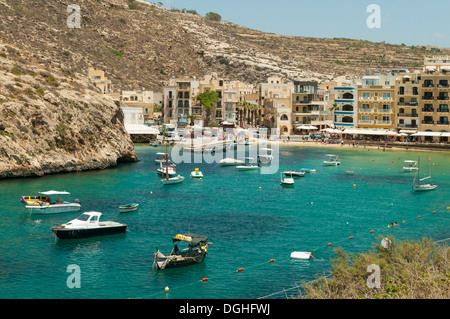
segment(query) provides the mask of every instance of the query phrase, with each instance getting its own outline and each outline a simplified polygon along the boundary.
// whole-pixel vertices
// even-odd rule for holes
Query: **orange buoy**
[[[356,184],[353,184],[353,187],[356,188]]]
[[[418,217],[419,218],[421,218],[420,214]]]
[[[403,223],[406,223],[405,219],[404,221],[403,219]]]
[[[355,237],[351,236],[350,235],[349,239],[353,239]]]
[[[239,267],[238,272],[242,272],[244,269],[245,268],[240,268]]]
[[[373,229],[372,231],[371,229],[370,233],[374,233]]]
[[[205,277],[206,278],[202,278],[202,281],[205,282],[209,279]]]
[[[435,212],[437,211],[433,211],[433,214],[437,213]]]
[[[328,243],[327,246],[331,246],[331,243]]]
[[[269,262],[274,262],[274,259],[270,259]]]

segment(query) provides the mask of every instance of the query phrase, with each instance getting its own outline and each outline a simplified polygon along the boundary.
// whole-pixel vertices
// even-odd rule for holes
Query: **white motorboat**
[[[308,168],[301,168],[300,171],[302,171],[306,173],[316,173],[316,169]]]
[[[29,196],[22,196],[22,201],[26,204],[25,209],[32,214],[53,214],[60,213],[73,212],[80,211],[81,207],[80,200],[76,199],[72,202],[65,200],[60,197],[62,195],[67,195],[67,197],[70,197],[70,193],[65,191],[58,191],[50,190],[52,191],[40,192],[38,193],[45,196],[35,196],[41,198],[46,198],[42,201],[38,201],[26,200],[26,198],[32,198]],[[56,195],[56,199],[53,202],[52,197]]]
[[[323,164],[326,166],[337,166],[341,164],[339,160],[337,155],[327,154],[329,155],[325,155],[329,158],[327,160],[323,161]]]
[[[404,161],[405,166],[403,166],[403,171],[408,172],[416,171],[418,170],[417,161],[411,160],[408,160]]]
[[[311,258],[311,257],[314,258],[311,252],[303,252],[295,251],[291,253],[290,258],[294,259],[307,260]]]
[[[280,184],[286,186],[293,186],[295,183],[295,181],[293,177],[283,177],[283,174],[281,174],[281,179]]]
[[[203,178],[203,175],[201,171],[200,172],[198,168],[195,168],[195,170],[191,172],[191,177],[194,178]]]
[[[412,191],[415,192],[420,192],[433,190],[437,188],[438,186],[437,184],[431,183],[431,158],[429,158],[429,176],[423,177],[425,178],[420,178],[420,168],[419,170],[420,164],[420,156],[417,161],[418,165],[417,166],[418,168],[416,172],[412,187]],[[428,183],[420,183],[424,181],[425,181],[428,180]]]
[[[176,171],[176,165],[172,163],[168,163],[164,161],[163,161],[161,162],[160,163],[160,168],[156,170],[158,171],[156,172],[160,175],[166,176],[166,170],[169,176],[173,176],[177,174]]]
[[[306,173],[307,172],[301,171],[297,171],[294,170],[290,171],[285,171],[282,173],[286,176],[290,176],[294,178],[299,177],[304,177]]]
[[[175,177],[166,178],[161,180],[163,184],[164,185],[168,185],[177,184],[183,182],[184,178],[183,176],[179,175]]]
[[[236,169],[239,171],[252,171],[260,169],[260,166],[256,165],[252,165],[246,164],[247,165],[242,165],[236,166]]]
[[[225,158],[221,160],[220,161],[219,163],[223,166],[237,166],[245,163],[244,162],[244,161],[232,158]]]
[[[63,239],[68,239],[87,238],[97,236],[111,235],[116,234],[123,233],[127,230],[127,225],[111,221],[100,222],[99,220],[102,213],[98,212],[85,212],[77,218],[64,224],[51,227],[51,229],[58,238]]]

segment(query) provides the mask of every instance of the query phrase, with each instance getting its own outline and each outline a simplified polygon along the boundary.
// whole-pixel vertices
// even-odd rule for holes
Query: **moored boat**
[[[341,164],[339,160],[337,155],[327,154],[329,155],[325,155],[329,158],[327,160],[323,161],[323,164],[326,166],[337,166]]]
[[[283,177],[283,174],[281,174],[281,177],[280,184],[284,186],[293,186],[295,183],[295,181],[293,177]]]
[[[286,176],[290,176],[294,178],[300,177],[304,177],[306,173],[303,171],[297,171],[293,170],[291,171],[285,171],[282,173]]]
[[[403,171],[407,172],[411,172],[416,171],[418,170],[417,161],[411,160],[407,160],[405,161],[404,162]]]
[[[132,212],[137,211],[139,204],[135,203],[130,203],[132,204],[121,205],[119,208],[119,212],[121,213]]]
[[[154,261],[153,266],[158,270],[162,270],[168,268],[172,268],[192,265],[203,261],[206,257],[208,253],[207,247],[212,243],[207,243],[208,237],[201,235],[190,233],[185,234],[178,234],[172,238],[173,248],[169,254],[165,255],[157,249],[154,255]],[[178,246],[181,243],[187,243],[187,248],[181,250]]]
[[[64,224],[54,226],[50,228],[57,237],[61,239],[75,239],[118,234],[123,233],[127,230],[127,225],[111,221],[99,222],[102,213],[98,212],[85,212],[77,218]]]
[[[219,163],[223,166],[238,166],[244,164],[244,161],[232,158],[225,158],[221,160],[220,161]]]
[[[431,158],[429,158],[429,176],[423,177],[425,178],[420,178],[420,157],[419,157],[417,162],[417,166],[418,168],[416,172],[412,187],[412,191],[415,192],[419,192],[430,191],[435,189],[439,186],[435,183],[431,183]],[[420,183],[424,181],[425,181],[428,180],[428,183]]]
[[[203,175],[201,171],[200,172],[198,168],[195,168],[195,170],[191,172],[191,177],[194,178],[203,178]]]
[[[70,193],[65,191],[56,191],[52,190],[50,191],[42,192],[38,193],[44,195],[44,197],[40,196],[22,196],[21,201],[27,204],[24,208],[32,214],[51,214],[80,211],[81,207],[80,201],[76,199],[72,202],[65,200],[60,197],[62,195],[66,195],[70,198]],[[37,200],[35,201],[30,197],[39,197],[43,199],[46,198],[45,202]],[[52,201],[52,196],[56,196],[56,200]]]
[[[179,175],[175,177],[166,178],[161,180],[164,186],[165,185],[179,184],[179,183],[183,182],[184,178],[183,176]]]

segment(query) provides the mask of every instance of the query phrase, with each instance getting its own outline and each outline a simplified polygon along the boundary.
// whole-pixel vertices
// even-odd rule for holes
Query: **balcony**
[[[364,109],[359,109],[359,112],[362,113],[372,113],[376,110],[372,109],[362,108]]]
[[[440,113],[446,113],[450,112],[448,108],[438,108],[436,111]]]
[[[439,96],[438,95],[437,100],[449,100],[449,97],[447,96]]]
[[[384,113],[382,114],[392,113],[392,109],[378,109],[378,113]]]
[[[433,125],[434,125],[434,121],[432,120],[424,120],[423,119],[422,124]]]
[[[392,123],[392,121],[388,120],[390,121],[384,120],[378,120],[377,119],[376,124],[381,125],[391,125]]]
[[[422,108],[422,112],[434,112],[434,108]]]
[[[434,84],[432,82],[430,83],[425,83],[421,86],[424,88],[434,88]]]
[[[400,117],[418,117],[418,114],[416,113],[397,113],[397,116]]]
[[[397,105],[402,106],[416,106],[419,104],[416,102],[398,102]]]
[[[450,122],[448,121],[437,121],[436,124],[439,125],[449,125]]]
[[[418,125],[416,124],[412,124],[401,123],[397,124],[397,127],[400,128],[418,128]]]
[[[372,120],[359,120],[358,123],[361,124],[374,124],[374,121]]]
[[[425,100],[434,100],[434,96],[422,96],[422,99]]]

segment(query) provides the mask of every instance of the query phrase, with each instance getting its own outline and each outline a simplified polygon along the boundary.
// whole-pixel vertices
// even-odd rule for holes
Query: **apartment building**
[[[357,86],[338,86],[334,88],[335,98],[333,106],[334,120],[334,126],[341,129],[350,128],[356,127],[357,123],[357,110],[358,106],[357,99],[358,98],[357,91]]]
[[[118,104],[120,100],[120,91],[116,90],[111,80],[110,80],[105,76],[105,72],[102,70],[98,70],[93,67],[89,67],[88,70],[88,77],[93,84],[100,89],[103,93],[104,94],[110,95]]]
[[[396,124],[396,129],[399,133],[410,134],[416,133],[419,127],[419,114],[422,107],[420,92],[421,93],[420,77],[421,78],[420,74],[410,73],[398,77],[396,81],[396,89],[395,89],[397,96],[396,107],[397,105],[396,114],[397,119]]]
[[[146,121],[153,119],[154,113],[154,109],[155,105],[162,105],[162,93],[158,93],[151,91],[146,90],[143,88],[142,90],[132,91],[121,91],[121,104],[125,104],[129,107],[136,107],[141,108],[143,113],[144,119]]]
[[[188,125],[188,115],[198,115],[198,117],[202,117],[201,107],[197,106],[195,98],[199,92],[200,82],[194,77],[184,77],[180,78],[172,77],[163,89],[164,123],[177,124],[177,126],[184,126]]]
[[[387,74],[377,74],[373,75],[369,74],[355,81],[358,84],[357,89],[357,112],[356,116],[357,120],[356,126],[360,128],[380,130],[388,131],[393,130],[396,125],[396,80],[399,75]]]

